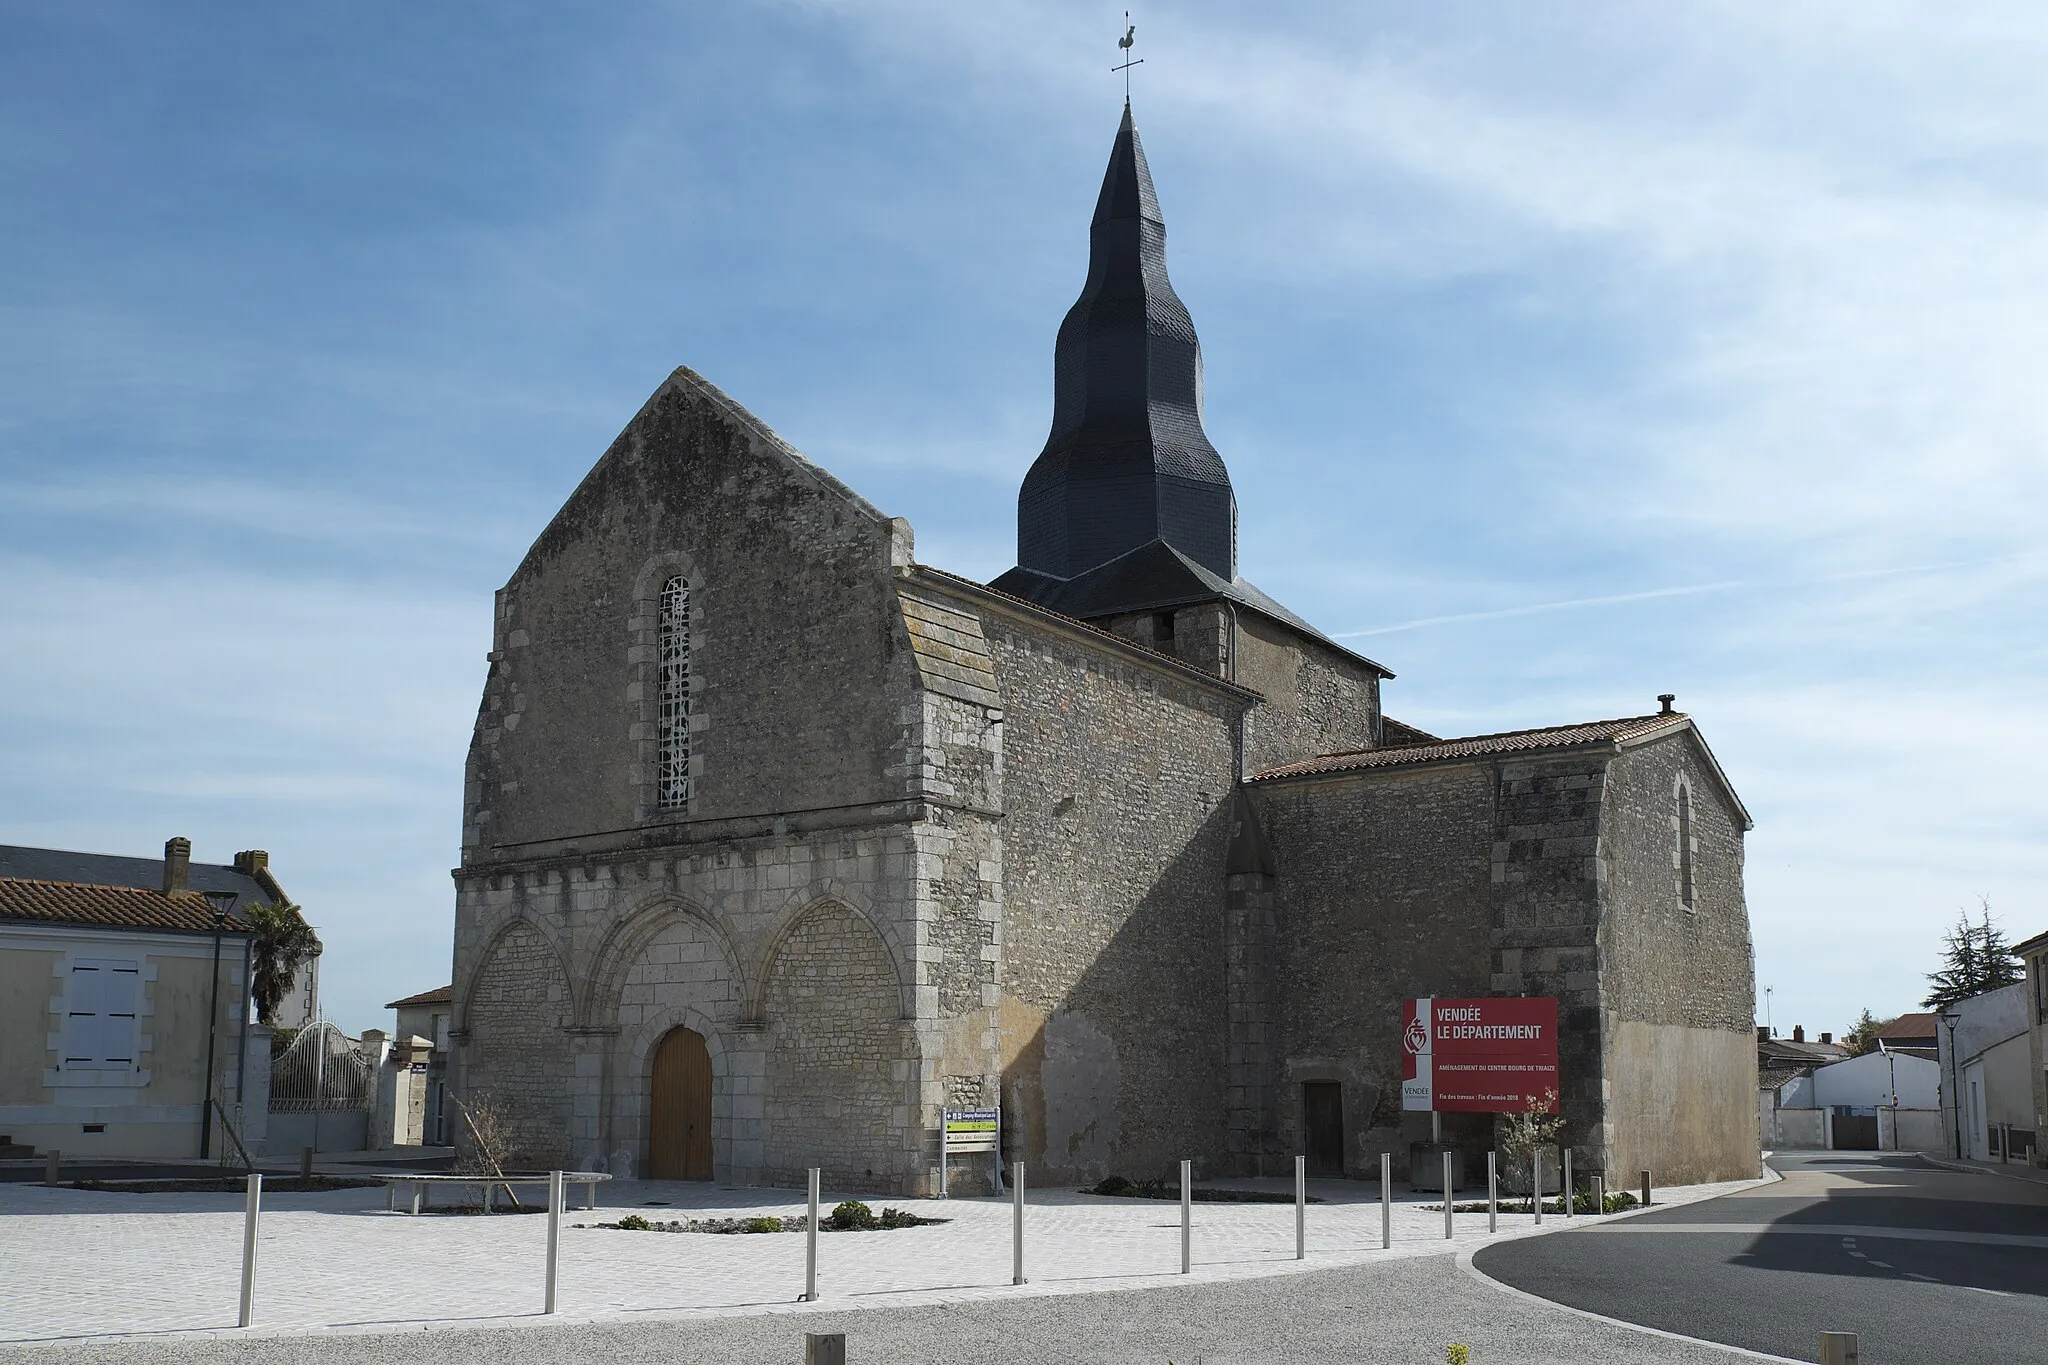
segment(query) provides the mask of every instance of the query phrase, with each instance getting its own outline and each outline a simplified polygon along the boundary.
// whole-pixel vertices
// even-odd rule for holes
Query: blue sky
[[[560,6],[7,4],[0,89],[0,841],[140,853],[181,832],[209,862],[261,845],[323,933],[328,1007],[350,1029],[388,1021],[382,1001],[446,982],[463,754],[483,677],[491,596],[552,512],[669,368],[688,363],[916,532],[922,560],[985,578],[1012,563],[1015,486],[1045,437],[1054,328],[1082,282],[1088,217],[1119,112],[1118,4],[800,3]],[[1208,429],[1237,482],[1246,575],[1395,672],[1389,713],[1444,734],[1643,713],[1667,690],[1697,717],[1755,816],[1747,878],[1760,975],[1781,1030],[1913,1007],[1945,923],[1986,894],[2015,938],[2048,929],[2042,784],[2048,401],[2046,21],[2035,6],[1529,4],[1481,11],[1371,3],[1260,9],[1217,3],[1141,9],[1135,105],[1168,222],[1171,271],[1205,341]]]

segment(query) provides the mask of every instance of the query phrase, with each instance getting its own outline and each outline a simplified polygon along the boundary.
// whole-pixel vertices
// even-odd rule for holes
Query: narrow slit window
[[[1688,910],[1695,908],[1692,807],[1688,787],[1681,785],[1678,791],[1678,878],[1681,903]]]
[[[689,668],[690,596],[686,579],[680,575],[667,578],[660,593],[657,638],[658,682],[658,724],[657,805],[666,811],[686,808],[690,797],[690,709]]]

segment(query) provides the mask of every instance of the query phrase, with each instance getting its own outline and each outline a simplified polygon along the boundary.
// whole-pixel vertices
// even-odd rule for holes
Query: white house
[[[1890,1052],[1872,1052],[1816,1069],[1811,1078],[1811,1103],[1816,1107],[1834,1111],[1839,1116],[1875,1116],[1883,1107],[1934,1111],[1940,1108],[1939,1065],[1925,1058]]]
[[[2030,1058],[2027,986],[2023,980],[1952,1004],[1944,1013],[1939,1041],[1943,1123],[1947,1151],[1979,1160],[2005,1159],[2010,1141],[2013,1156],[2030,1150],[2036,1138]],[[1960,1118],[1953,1099],[1962,1097]],[[1952,1031],[1948,1026],[1948,1016],[1956,1018]]]
[[[1941,1150],[1939,1064],[1927,1058],[1897,1052],[1877,1051],[1816,1068],[1810,1075],[1791,1077],[1759,1103],[1764,1140],[1773,1147],[1818,1147],[1853,1150]]]

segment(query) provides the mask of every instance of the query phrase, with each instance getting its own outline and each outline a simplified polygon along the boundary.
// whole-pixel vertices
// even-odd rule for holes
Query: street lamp
[[[232,890],[203,892],[213,908],[213,975],[210,1005],[200,1156],[202,1160],[210,1158],[211,1136],[214,1117],[213,1082],[217,1047],[218,1014],[220,987],[220,962],[223,930],[230,912],[239,896],[238,892]]]
[[[1957,1066],[1958,1059],[1955,1041],[1956,1030],[1961,1018],[1960,1012],[1951,1008],[1940,1011],[1938,1018],[1948,1027],[1951,1070],[1951,1098],[1954,1115],[1954,1137],[1957,1160],[1965,1159],[1962,1137],[1961,1098]]]

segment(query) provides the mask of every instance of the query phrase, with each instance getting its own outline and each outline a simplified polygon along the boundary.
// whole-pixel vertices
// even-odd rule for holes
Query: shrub
[[[784,1230],[783,1220],[779,1217],[769,1216],[762,1216],[745,1220],[741,1230],[745,1233],[776,1233]]]
[[[617,1225],[619,1229],[637,1231],[652,1230],[654,1225],[644,1217],[638,1214],[628,1214],[621,1218]]]
[[[910,1228],[920,1226],[929,1221],[917,1215],[891,1207],[885,1207],[880,1214],[879,1226],[884,1229]]]
[[[1446,1349],[1446,1359],[1447,1365],[1468,1365],[1469,1359],[1469,1350],[1467,1346],[1461,1343],[1450,1343]]]
[[[1091,1192],[1097,1195],[1106,1196],[1122,1195],[1133,1188],[1132,1183],[1120,1175],[1113,1174],[1106,1177],[1092,1188]]]
[[[870,1206],[861,1201],[851,1200],[837,1204],[825,1222],[832,1230],[869,1230],[877,1227],[877,1220]]]

